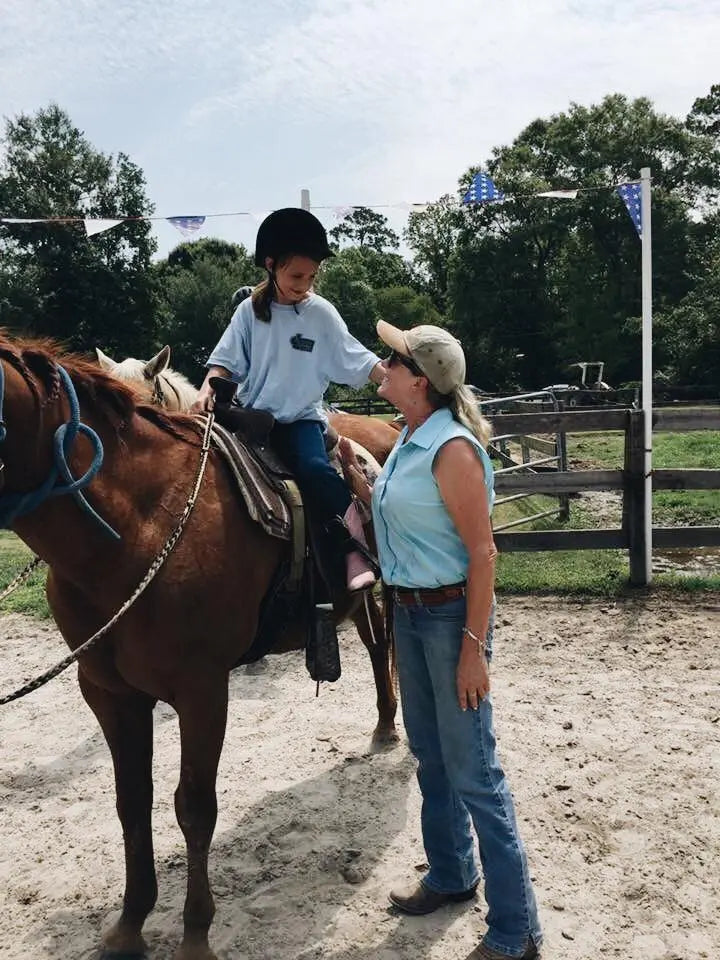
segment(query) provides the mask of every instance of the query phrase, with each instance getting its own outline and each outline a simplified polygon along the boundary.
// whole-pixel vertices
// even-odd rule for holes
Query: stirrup
[[[306,667],[311,678],[318,683],[323,682],[334,682],[339,679],[341,672],[339,649],[333,606],[326,603],[319,603],[314,606],[315,618],[315,629],[310,633],[306,646]]]

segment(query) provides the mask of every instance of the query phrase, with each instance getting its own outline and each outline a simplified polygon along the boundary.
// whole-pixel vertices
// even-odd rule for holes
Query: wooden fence
[[[581,530],[549,530],[508,533],[498,532],[495,538],[499,551],[541,551],[621,548],[629,550],[630,580],[635,585],[645,584],[646,554],[654,548],[668,548],[720,546],[720,521],[714,526],[654,527],[650,545],[644,535],[645,494],[643,449],[644,411],[634,410],[600,410],[501,414],[490,417],[497,436],[519,436],[618,431],[626,433],[623,470],[583,470],[526,474],[506,472],[496,477],[496,491],[502,495],[525,494],[546,494],[561,496],[583,491],[622,490],[622,527],[616,528]],[[682,432],[704,430],[720,430],[720,408],[700,409],[653,409],[653,428],[654,432]],[[699,490],[720,489],[720,469],[653,469],[653,490]]]

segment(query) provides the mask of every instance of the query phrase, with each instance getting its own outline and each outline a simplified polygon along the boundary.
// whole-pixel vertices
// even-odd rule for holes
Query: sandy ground
[[[720,595],[672,602],[665,598],[573,603],[555,598],[504,599],[500,607],[494,686],[499,741],[530,856],[546,937],[544,959],[621,957],[627,960],[692,960],[717,957],[720,950],[720,653]],[[368,752],[374,717],[374,693],[368,661],[353,632],[343,635],[344,677],[316,700],[299,655],[275,658],[263,673],[236,672],[231,681],[230,722],[219,777],[220,814],[211,861],[217,911],[213,941],[220,958],[331,958],[335,960],[463,960],[484,931],[482,903],[455,906],[425,919],[402,918],[387,908],[387,889],[423,869],[414,765],[404,742],[384,753]],[[69,672],[39,692],[0,711],[0,954],[6,960],[63,960],[95,957],[99,931],[117,914],[122,890],[123,863],[109,754]],[[171,803],[178,772],[177,724],[172,710],[161,706],[156,710],[155,837],[161,899],[145,927],[152,960],[169,960],[178,941],[184,892],[184,850]],[[9,615],[0,621],[0,690],[4,691],[58,659],[65,649],[52,626]]]

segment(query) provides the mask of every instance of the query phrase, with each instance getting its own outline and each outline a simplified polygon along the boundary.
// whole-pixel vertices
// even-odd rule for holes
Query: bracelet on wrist
[[[485,650],[485,641],[480,639],[468,626],[463,626],[462,633],[466,635],[482,649]]]

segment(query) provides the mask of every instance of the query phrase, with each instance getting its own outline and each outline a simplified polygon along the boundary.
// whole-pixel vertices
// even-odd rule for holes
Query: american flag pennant
[[[88,237],[101,233],[114,227],[123,222],[121,219],[111,219],[94,218],[82,220]]]
[[[333,206],[333,212],[337,220],[341,221],[351,213],[353,208],[349,206]]]
[[[463,198],[462,203],[466,205],[477,204],[493,201],[502,200],[505,196],[503,191],[497,188],[491,178],[485,173],[479,172],[474,175],[469,188]]]
[[[577,199],[578,189],[569,189],[567,190],[552,190],[538,193],[537,196],[541,197],[557,199]]]
[[[203,225],[205,221],[205,216],[175,216],[166,218],[169,223],[176,227],[183,236],[191,236],[199,230]]]
[[[642,210],[641,187],[640,183],[628,183],[617,186],[616,191],[624,202],[637,231],[638,235],[642,238]]]

